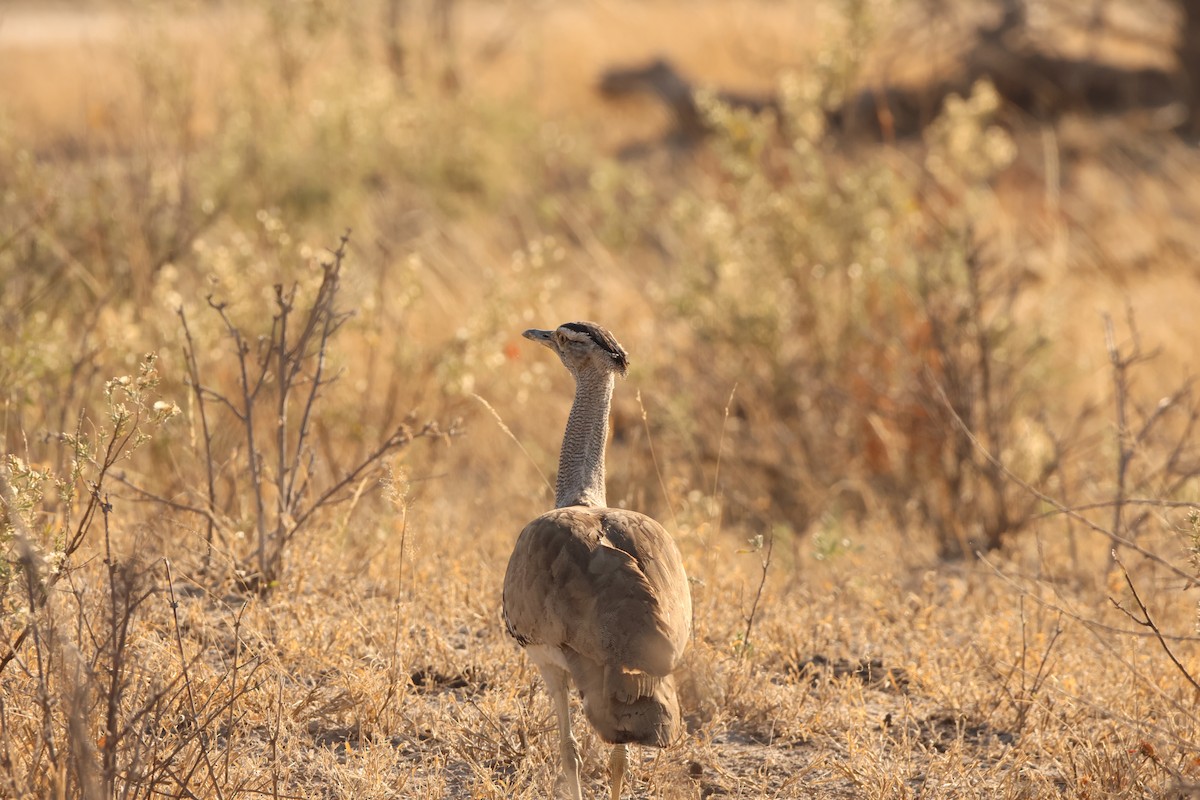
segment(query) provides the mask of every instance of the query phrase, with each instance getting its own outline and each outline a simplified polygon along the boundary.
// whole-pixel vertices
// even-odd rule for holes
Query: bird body
[[[534,519],[522,530],[510,558],[504,582],[503,607],[506,630],[524,648],[543,676],[558,715],[564,783],[573,800],[581,798],[578,747],[571,732],[568,687],[572,681],[581,694],[585,715],[602,739],[614,745],[610,760],[613,799],[619,798],[628,743],[665,747],[679,737],[682,727],[673,671],[678,667],[690,637],[691,597],[683,561],[672,538],[662,526],[647,515],[606,506],[604,452],[614,375],[625,373],[628,357],[612,335],[595,323],[568,323],[553,331],[527,330],[524,335],[553,349],[576,378],[576,392],[563,441],[556,490],[556,508]]]
[[[507,632],[528,649],[536,647],[548,652],[534,661],[548,660],[568,670],[581,694],[587,718],[606,742],[665,746],[680,733],[678,704],[671,676],[687,644],[690,621],[690,603],[662,603],[659,598],[675,585],[686,585],[686,575],[677,551],[663,527],[647,516],[626,510],[573,506],[548,512],[529,523],[520,535],[509,563],[504,601]],[[509,592],[510,585],[523,590]]]

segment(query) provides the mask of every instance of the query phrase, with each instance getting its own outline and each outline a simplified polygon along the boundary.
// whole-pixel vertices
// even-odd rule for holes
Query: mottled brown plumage
[[[681,715],[672,671],[678,667],[690,635],[691,597],[682,560],[671,537],[659,523],[640,513],[606,507],[604,487],[604,447],[614,375],[626,372],[627,355],[610,333],[594,323],[570,323],[552,331],[527,331],[524,335],[553,349],[576,378],[576,395],[564,437],[556,494],[557,508],[532,520],[521,532],[509,562],[504,584],[503,605],[506,628],[539,667],[557,709],[563,765],[561,780],[572,800],[581,798],[578,749],[570,729],[567,687],[572,680],[580,692],[586,716],[602,739],[615,745],[610,760],[613,799],[619,797],[628,743],[665,747],[681,735]]]
[[[690,603],[659,600],[687,581],[682,562],[667,532],[655,520],[635,512],[574,506],[549,512],[532,521],[521,534],[512,555],[505,583],[504,603],[507,629],[523,645],[548,645],[561,651],[581,695],[588,720],[606,742],[665,746],[679,736],[679,711],[671,674],[687,646]]]

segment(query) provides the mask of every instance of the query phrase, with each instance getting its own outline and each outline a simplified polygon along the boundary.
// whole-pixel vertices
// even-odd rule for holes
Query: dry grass
[[[904,74],[895,43],[919,28],[908,5],[847,4],[857,23],[818,3],[464,3],[455,42],[462,91],[442,94],[425,3],[408,3],[406,86],[386,65],[381,4],[263,1],[249,10],[180,2],[167,10],[117,6],[5,7],[0,23],[0,507],[0,795],[15,797],[546,797],[557,768],[557,732],[538,677],[498,621],[502,569],[521,525],[546,508],[570,379],[520,338],[522,328],[590,317],[610,326],[632,354],[631,377],[616,390],[609,497],[669,523],[694,580],[695,636],[682,679],[690,735],[670,750],[633,754],[630,794],[639,797],[1188,797],[1200,783],[1195,602],[1198,456],[1188,369],[1196,363],[1200,197],[1195,150],[1135,119],[1006,120],[1002,131],[983,91],[916,142],[830,144],[810,110],[883,63]],[[274,488],[253,489],[250,465],[277,476],[271,448],[247,455],[246,407],[272,432],[278,379],[267,369],[262,397],[243,406],[231,327],[245,335],[250,360],[273,349],[274,284],[297,285],[297,309],[316,298],[328,249],[353,228],[334,307],[353,314],[331,335],[310,429],[283,437],[315,494],[337,482],[400,426],[462,419],[462,435],[405,442],[282,541],[282,567],[256,573],[257,498],[276,509]],[[620,144],[655,137],[667,121],[651,104],[604,105],[590,89],[601,68],[661,53],[720,87],[785,90],[794,114],[788,142],[773,125],[715,111],[719,133],[694,153],[655,148],[635,163],[610,157]],[[601,748],[580,722],[587,795],[608,791]],[[293,391],[304,398],[316,355],[304,350]],[[944,558],[985,544],[1002,510],[1012,515],[980,557]]]

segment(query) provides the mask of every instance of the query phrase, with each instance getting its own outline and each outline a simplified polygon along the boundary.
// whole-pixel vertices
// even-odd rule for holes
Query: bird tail
[[[568,655],[568,663],[583,700],[584,711],[590,723],[605,741],[616,744],[633,743],[664,748],[680,738],[682,731],[681,713],[674,676],[656,677],[643,672],[629,672],[621,670],[618,676],[615,668],[601,669],[591,661],[584,665],[579,657],[573,653]]]
[[[605,697],[606,715],[610,718],[614,734],[611,739],[614,743],[636,743],[649,746],[666,747],[679,739],[682,729],[680,709],[674,675],[669,675],[660,679],[656,678],[649,694],[626,702],[611,695]]]

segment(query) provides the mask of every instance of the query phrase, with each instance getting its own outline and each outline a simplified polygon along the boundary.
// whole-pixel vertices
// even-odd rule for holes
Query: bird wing
[[[691,634],[692,614],[690,586],[680,553],[673,539],[661,524],[646,515],[631,511],[616,509],[605,509],[600,513],[602,530],[608,543],[614,548],[628,556],[634,563],[626,562],[628,570],[636,569],[644,578],[654,596],[660,631],[671,644],[668,671],[674,670],[686,647]]]
[[[532,521],[521,533],[506,572],[503,598],[506,627],[520,643],[567,647],[587,660],[604,665],[611,678],[606,681],[620,697],[646,696],[658,680],[672,672],[682,655],[690,633],[690,591],[678,551],[669,535],[660,525],[644,515],[621,510],[573,507],[551,511]]]

